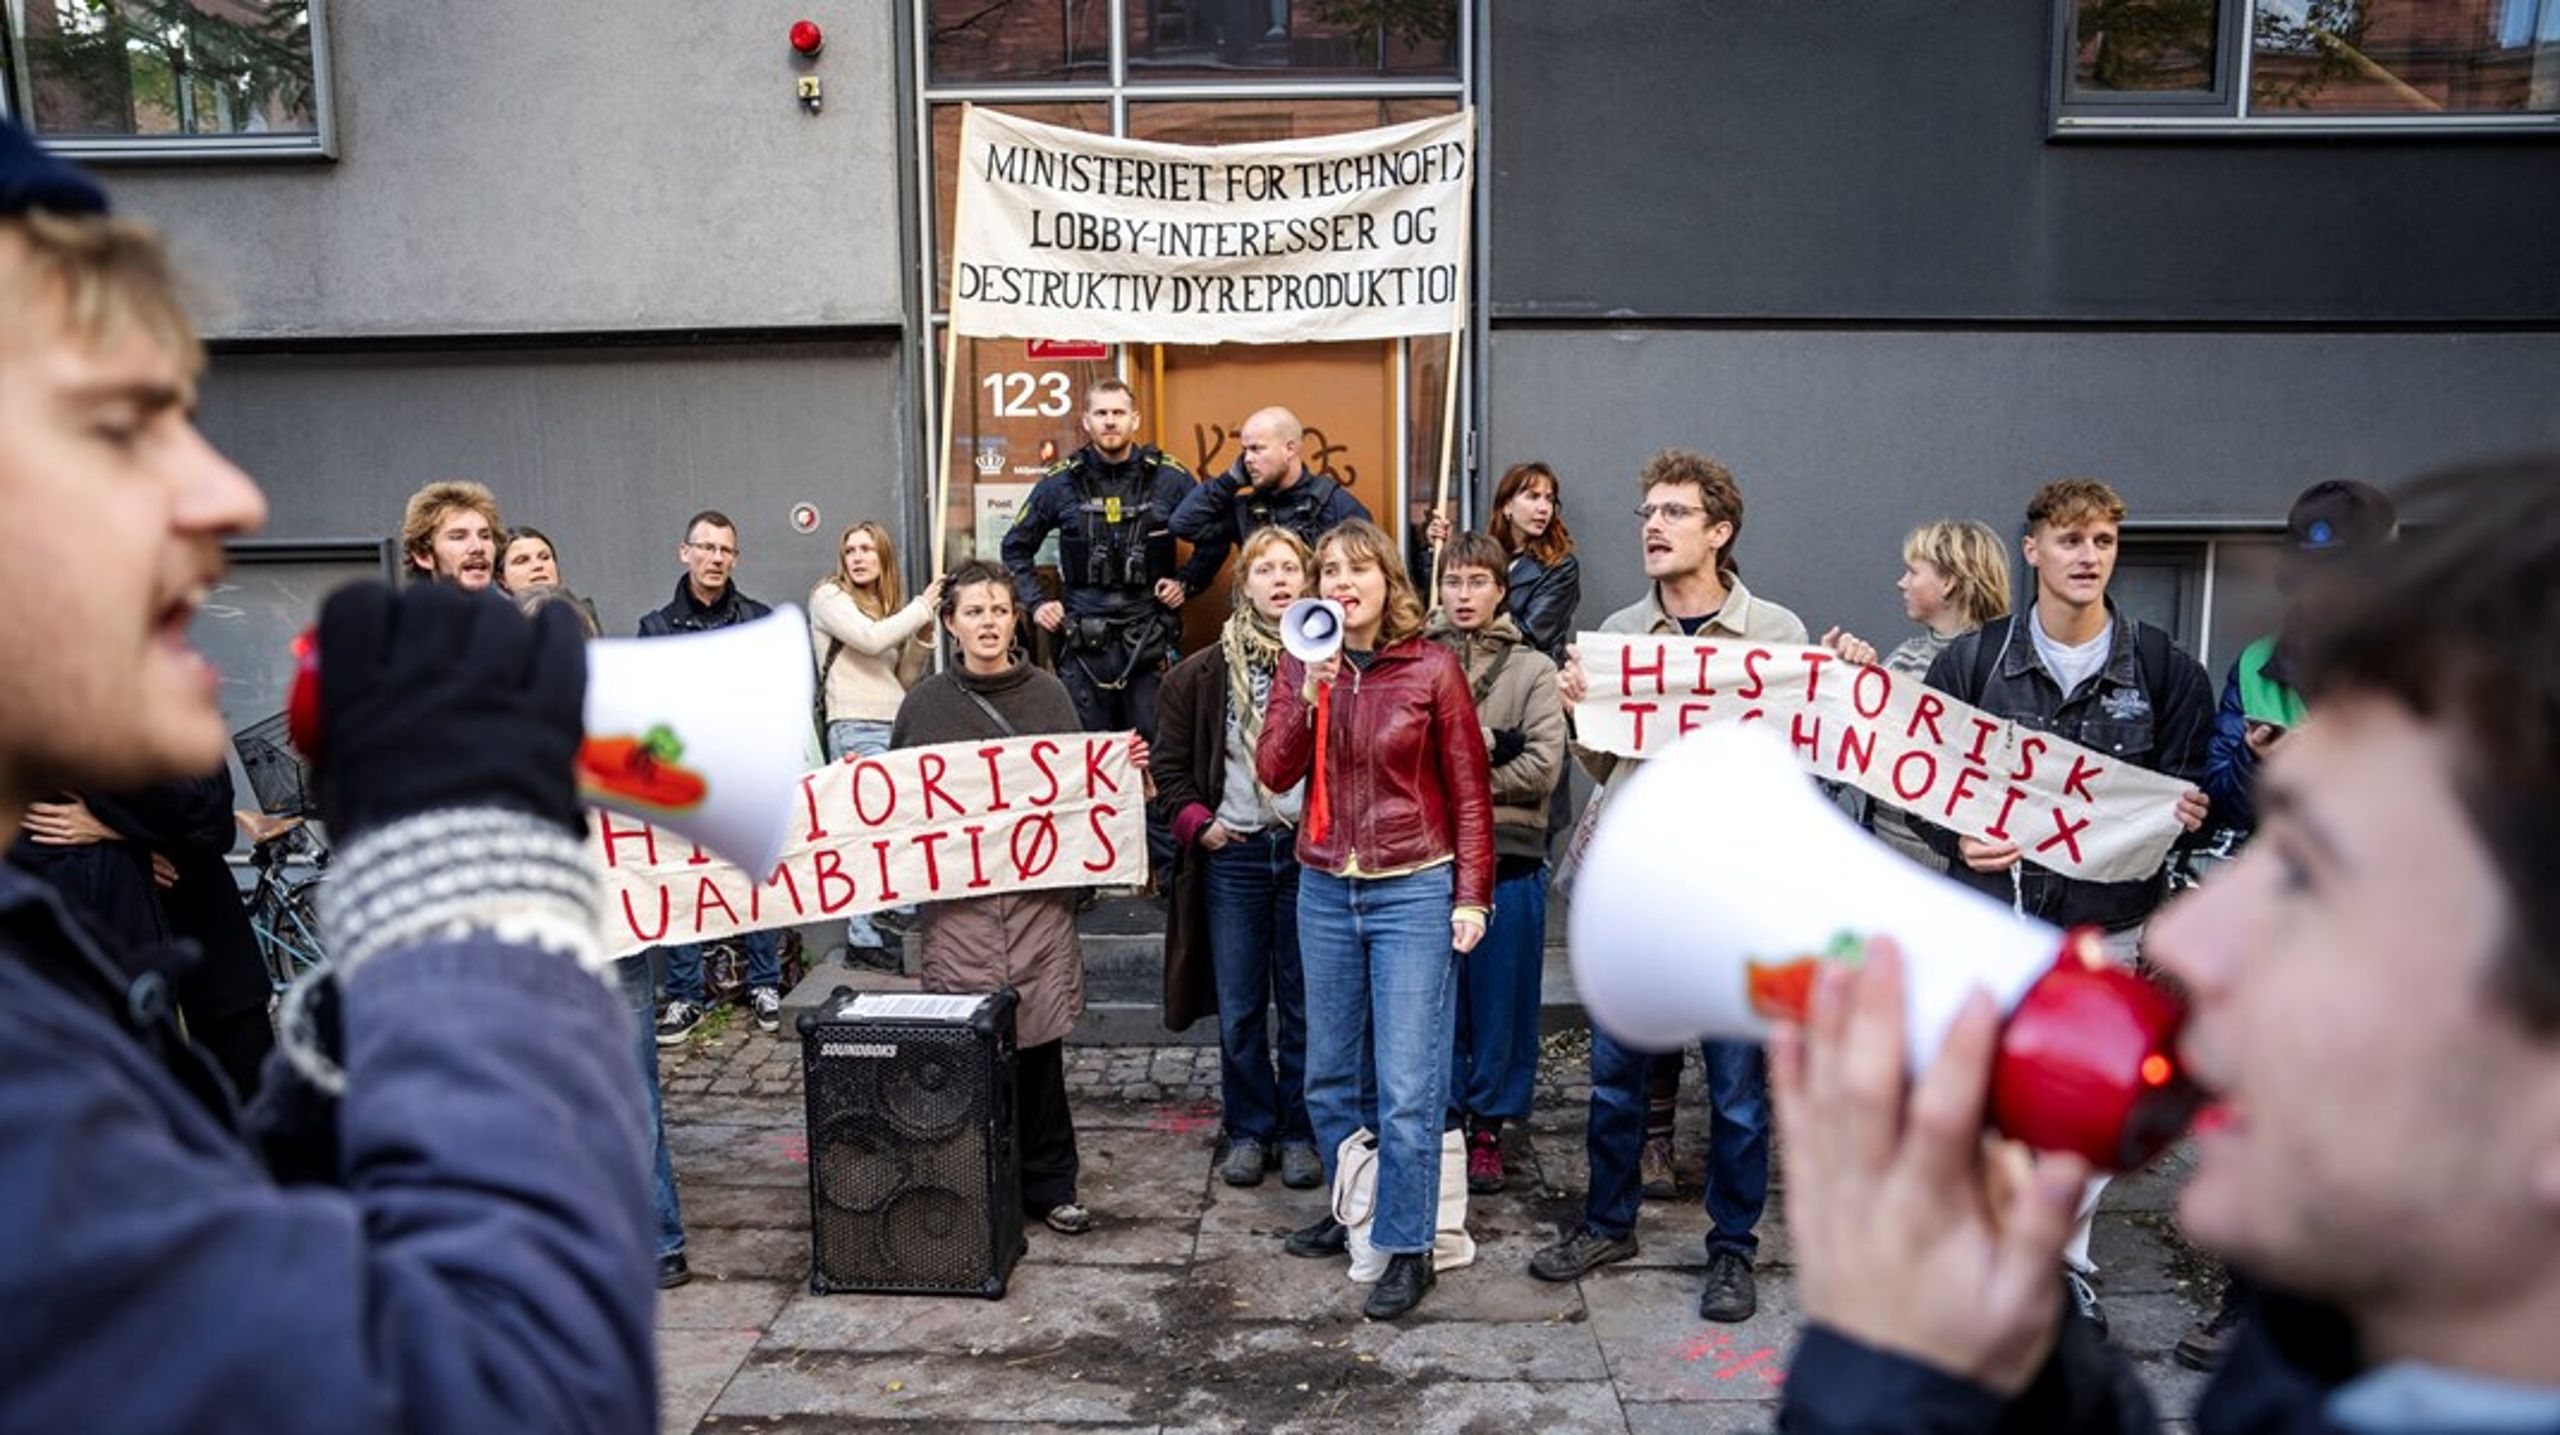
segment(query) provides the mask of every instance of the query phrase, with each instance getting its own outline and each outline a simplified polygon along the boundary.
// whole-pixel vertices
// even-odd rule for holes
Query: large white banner
[[[1068,337],[1116,342],[1267,343],[1362,339],[1451,331],[1461,310],[1472,158],[1472,112],[1350,134],[1218,147],[1178,146],[1086,134],[972,107],[962,125],[950,314],[957,334],[986,337]]]
[[[1131,733],[1069,733],[910,748],[820,767],[801,778],[791,843],[762,883],[669,830],[600,810],[592,812],[591,852],[604,875],[607,946],[617,954],[925,902],[1047,888],[1136,884],[1146,880],[1143,777],[1130,761]]]
[[[2188,783],[1983,712],[1911,678],[1841,660],[1826,648],[1730,640],[1585,632],[1576,640],[1590,688],[1574,711],[1577,741],[1591,749],[1634,758],[1658,753],[1693,729],[1716,723],[1765,723],[1786,739],[1799,762],[1817,777],[1843,782],[1965,836],[2020,844],[2027,860],[2068,876],[2103,881],[2137,880],[2155,874],[2181,830],[2173,809]],[[1731,813],[1720,820],[1750,822],[1750,813]]]

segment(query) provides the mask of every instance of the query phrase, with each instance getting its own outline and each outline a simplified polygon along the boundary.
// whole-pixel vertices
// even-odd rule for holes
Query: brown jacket
[[[923,985],[930,991],[963,993],[1015,988],[1020,1004],[1016,1013],[1016,1044],[1027,1048],[1062,1039],[1073,1029],[1085,1006],[1085,967],[1075,922],[1076,888],[1013,892],[922,905]],[[893,725],[891,747],[1080,730],[1066,688],[1051,674],[1023,662],[1001,674],[982,678],[957,667],[925,679],[906,695]],[[970,690],[987,700],[1014,730],[1010,735],[967,698]]]
[[[1176,836],[1170,907],[1165,943],[1163,1018],[1166,1029],[1181,1032],[1197,1020],[1216,1015],[1216,994],[1210,945],[1205,853],[1195,840],[1205,821],[1183,822],[1186,811],[1198,805],[1214,812],[1223,788],[1226,756],[1227,665],[1223,649],[1214,643],[1179,662],[1161,683],[1158,704],[1158,726],[1149,763],[1157,781],[1156,810],[1163,825]]]
[[[1462,634],[1436,616],[1429,635],[1459,657],[1475,702],[1489,755],[1496,759],[1489,773],[1497,856],[1545,857],[1549,799],[1564,774],[1567,727],[1554,662],[1528,644],[1512,616],[1501,614],[1476,635]]]

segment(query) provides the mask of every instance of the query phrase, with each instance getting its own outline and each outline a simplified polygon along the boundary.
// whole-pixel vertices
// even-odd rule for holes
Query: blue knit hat
[[[85,172],[43,150],[20,126],[0,118],[0,215],[16,215],[36,208],[62,214],[100,214],[110,208],[105,191]]]

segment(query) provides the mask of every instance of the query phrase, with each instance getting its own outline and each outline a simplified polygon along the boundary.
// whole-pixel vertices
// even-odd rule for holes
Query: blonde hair
[[[1390,538],[1374,524],[1365,520],[1351,518],[1323,534],[1315,548],[1319,563],[1326,552],[1336,552],[1353,567],[1368,562],[1378,567],[1385,577],[1387,589],[1385,608],[1376,641],[1378,651],[1425,631],[1427,613]]]
[[[112,348],[133,332],[142,334],[176,358],[191,379],[202,367],[202,344],[186,305],[187,287],[170,260],[159,232],[142,222],[103,215],[67,216],[36,210],[0,218],[0,311],[17,317],[51,310],[63,334],[97,351]],[[10,330],[31,333],[33,328],[11,319]]]
[[[886,617],[902,608],[906,600],[896,556],[894,541],[885,527],[876,521],[864,520],[847,525],[840,535],[837,546],[838,560],[836,569],[826,581],[851,596],[860,610],[873,619]],[[869,589],[851,580],[844,552],[845,546],[856,533],[865,533],[871,537],[880,568],[879,581]]]
[[[1265,525],[1247,535],[1239,548],[1231,584],[1231,597],[1238,609],[1246,605],[1244,577],[1268,548],[1285,546],[1299,562],[1303,578],[1311,582],[1315,566],[1314,554],[1305,541],[1292,531],[1275,525]]]
[[[2112,487],[2092,477],[2063,477],[2044,484],[2031,499],[2026,514],[2026,532],[2031,534],[2043,526],[2067,526],[2096,522],[2122,524],[2128,509]]]
[[[407,502],[401,527],[404,554],[411,559],[431,555],[436,531],[446,512],[459,508],[476,512],[487,520],[501,557],[506,533],[494,494],[488,487],[475,482],[454,480],[431,483],[414,492]]]
[[[1939,519],[1913,529],[1902,547],[1906,565],[1925,561],[1947,577],[1952,585],[1950,598],[1965,615],[1970,626],[1978,627],[2009,614],[2012,604],[2008,550],[1997,533],[1986,524],[1969,520]]]

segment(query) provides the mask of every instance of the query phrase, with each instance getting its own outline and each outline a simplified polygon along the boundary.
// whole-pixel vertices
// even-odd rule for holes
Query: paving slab
[[[724,1279],[697,1276],[686,1285],[659,1294],[657,1306],[659,1329],[677,1329],[733,1331],[764,1330],[782,1309],[795,1288],[790,1283],[770,1280]]]
[[[658,1349],[662,1429],[683,1430],[693,1428],[704,1416],[760,1340],[756,1330],[698,1330],[661,1328]]]
[[[1758,1313],[1749,1321],[1731,1325],[1707,1322],[1698,1317],[1699,1281],[1682,1272],[1609,1268],[1579,1282],[1596,1336],[1621,1396],[1631,1402],[1766,1400],[1776,1394],[1800,1322],[1790,1287],[1782,1281],[1760,1281]]]

